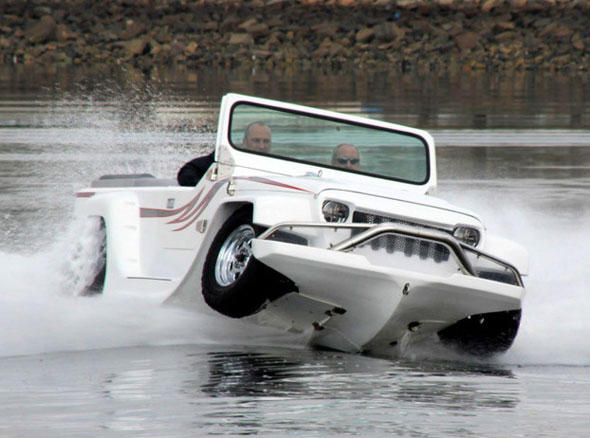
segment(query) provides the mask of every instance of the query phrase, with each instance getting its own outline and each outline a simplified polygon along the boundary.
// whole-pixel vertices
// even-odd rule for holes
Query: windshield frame
[[[232,102],[229,111],[228,128],[226,132],[227,142],[233,149],[250,154],[283,160],[291,162],[339,171],[358,175],[362,175],[416,186],[423,186],[431,183],[432,160],[430,145],[424,137],[416,133],[403,130],[404,126],[356,116],[340,115],[331,111],[318,110],[317,114],[312,107],[308,112],[306,108],[295,104],[296,108],[285,107],[271,104],[239,99]],[[234,111],[241,105],[260,108],[284,114],[291,114],[308,118],[322,120],[345,125],[360,127],[367,130],[378,131],[414,138],[420,142],[424,156],[424,179],[418,180],[406,179],[367,171],[344,168],[316,161],[311,161],[289,156],[274,154],[270,152],[257,151],[243,147],[242,143],[237,143],[235,135],[232,142],[232,136],[234,121]],[[402,129],[396,129],[397,125]],[[415,130],[413,127],[408,130]]]

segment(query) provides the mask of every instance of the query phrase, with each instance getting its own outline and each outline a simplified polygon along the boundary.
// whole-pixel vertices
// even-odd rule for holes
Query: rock
[[[455,42],[460,51],[468,51],[476,47],[478,43],[479,37],[473,32],[469,31],[465,31],[455,37]]]
[[[34,25],[25,32],[25,37],[33,44],[43,43],[54,39],[57,25],[54,19],[51,15],[45,15]]]
[[[503,0],[486,0],[482,3],[481,8],[482,12],[487,13],[489,12],[493,9],[499,6],[503,3]]]
[[[409,55],[411,55],[420,51],[420,49],[422,46],[421,41],[420,43],[419,41],[404,47],[403,50],[404,54]]]
[[[328,54],[332,57],[336,57],[341,56],[345,57],[350,55],[350,50],[346,48],[342,45],[338,43],[333,43],[329,49]]]
[[[266,59],[272,56],[273,52],[269,50],[257,49],[255,49],[254,51],[253,49],[252,55],[255,59],[256,58]]]
[[[151,40],[149,44],[150,46],[150,52],[149,52],[152,56],[156,56],[160,54],[162,51],[162,47],[164,47],[155,40]]]
[[[355,38],[357,42],[362,43],[366,43],[370,41],[374,38],[375,34],[375,30],[372,28],[363,28],[356,33]]]
[[[52,12],[51,8],[46,6],[36,6],[33,11],[33,15],[36,17],[41,17],[45,15],[50,15]]]
[[[268,35],[269,29],[269,27],[264,23],[256,23],[252,25],[251,25],[244,29],[247,32],[254,38],[260,38]]]
[[[164,44],[152,48],[151,52],[154,58],[154,62],[161,63],[167,63],[171,56],[171,46],[168,44]]]
[[[166,44],[171,42],[172,40],[169,29],[169,26],[165,26],[158,29],[154,36],[157,42],[161,44]]]
[[[138,38],[133,40],[124,42],[122,43],[123,53],[126,59],[130,59],[143,53],[146,48],[147,42],[144,38]]]
[[[397,6],[404,9],[414,9],[419,7],[421,3],[420,0],[398,0],[396,3]]]
[[[56,28],[56,40],[60,42],[64,42],[70,40],[74,40],[79,36],[77,33],[71,32],[67,25],[63,24],[59,24]]]
[[[240,24],[242,23],[242,19],[241,19],[236,15],[234,14],[230,14],[221,22],[220,27],[221,32],[225,32],[237,29]]]
[[[97,35],[96,36],[99,41],[108,42],[114,41],[118,40],[118,36],[116,31],[112,29],[104,29]]]
[[[511,0],[510,3],[511,7],[514,9],[518,10],[522,10],[526,8],[527,4],[527,0]]]
[[[556,26],[551,32],[552,36],[558,39],[569,40],[573,34],[573,30],[568,26]]]
[[[247,31],[247,27],[248,28],[251,26],[258,24],[258,19],[254,17],[253,17],[238,25],[237,28],[242,31]]]
[[[128,40],[135,38],[139,35],[145,32],[146,27],[143,23],[133,20],[126,20],[126,26],[125,30],[121,34],[119,39]]]
[[[209,21],[202,26],[202,29],[206,31],[217,31],[217,30],[219,26],[217,22],[215,21]]]
[[[230,36],[228,44],[230,46],[252,46],[254,43],[253,37],[250,34],[246,33],[232,33]]]
[[[183,56],[185,49],[185,45],[181,42],[177,40],[174,40],[170,45],[170,55],[173,57],[178,59],[179,57]]]
[[[576,50],[583,51],[585,50],[585,45],[582,39],[581,38],[580,33],[576,33],[572,38],[571,41],[572,45]]]
[[[187,55],[194,55],[196,52],[199,46],[197,42],[193,41],[186,46],[184,50]]]
[[[538,38],[532,35],[526,35],[524,40],[524,44],[525,44],[528,50],[536,50],[542,47],[542,41]]]
[[[337,35],[340,26],[336,23],[326,22],[323,21],[321,24],[315,25],[312,29],[318,38],[322,39],[326,37],[332,38]]]
[[[494,24],[494,28],[500,31],[512,30],[516,27],[515,23],[507,21],[499,21]]]
[[[568,64],[571,59],[571,55],[567,54],[566,54],[553,58],[552,62],[557,65],[560,66],[564,66]]]
[[[313,56],[317,58],[321,58],[325,57],[329,53],[332,43],[330,39],[326,37],[322,42],[318,48],[312,53]]]
[[[385,42],[392,41],[398,39],[402,39],[405,35],[405,31],[395,24],[396,23],[389,22],[379,24],[374,27],[374,32],[375,38],[379,41]]]
[[[499,42],[504,42],[508,41],[513,40],[515,36],[515,32],[511,31],[506,31],[498,34],[494,36],[495,40]]]
[[[281,38],[279,37],[283,36],[277,32],[271,34],[264,45],[267,49],[271,50],[275,50],[279,48],[281,44]]]
[[[287,5],[292,2],[290,1],[292,0],[268,0],[267,4],[266,2],[266,7],[286,6]]]

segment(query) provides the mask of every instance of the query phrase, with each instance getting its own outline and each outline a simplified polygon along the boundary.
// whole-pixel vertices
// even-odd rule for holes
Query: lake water
[[[587,78],[572,75],[452,76],[437,78],[385,75],[221,73],[169,72],[150,79],[133,72],[97,76],[81,70],[63,72],[0,71],[0,435],[18,437],[113,436],[168,437],[216,435],[307,436],[517,436],[534,437],[587,436],[590,430],[590,297],[587,278],[590,264],[590,88]],[[73,193],[102,173],[149,172],[161,177],[173,177],[181,163],[212,147],[220,96],[230,90],[335,109],[429,129],[438,143],[439,196],[479,213],[491,231],[523,244],[532,255],[521,328],[514,345],[506,354],[487,360],[458,357],[436,347],[409,349],[402,358],[389,359],[313,350],[284,334],[245,330],[239,322],[207,317],[186,310],[117,298],[78,298],[69,255],[80,228],[72,217]]]

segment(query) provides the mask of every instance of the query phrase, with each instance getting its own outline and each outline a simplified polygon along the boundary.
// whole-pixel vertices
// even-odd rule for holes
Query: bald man
[[[332,165],[338,167],[346,169],[355,170],[360,170],[360,158],[358,150],[355,146],[346,143],[342,143],[335,148],[332,155]]]
[[[269,152],[271,145],[271,131],[269,127],[262,122],[254,122],[247,126],[242,142],[242,146],[247,149],[257,152]]]

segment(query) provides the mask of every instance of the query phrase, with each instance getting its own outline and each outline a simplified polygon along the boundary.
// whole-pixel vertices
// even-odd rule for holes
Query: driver
[[[247,127],[242,142],[242,146],[247,149],[257,152],[269,152],[271,145],[271,130],[265,123],[259,121],[251,123]]]

